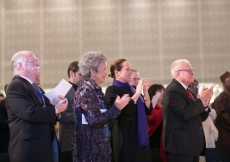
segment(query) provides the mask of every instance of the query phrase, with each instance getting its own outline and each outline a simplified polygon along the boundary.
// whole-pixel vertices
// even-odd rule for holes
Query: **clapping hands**
[[[148,90],[150,86],[150,79],[149,78],[145,78],[144,81],[143,90],[144,94],[149,92],[148,91]]]
[[[129,95],[128,94],[124,94],[120,99],[120,96],[117,96],[115,102],[114,103],[117,108],[121,110],[129,103],[130,99]]]
[[[211,98],[213,94],[213,87],[215,86],[212,86],[208,88],[204,86],[202,86],[200,93],[198,96],[202,100],[205,107],[207,107]]]
[[[141,93],[143,89],[144,94],[149,92],[148,91],[148,90],[150,86],[150,79],[148,78],[142,78],[139,82],[136,88],[136,92],[140,94],[141,94]]]
[[[143,89],[144,79],[142,78],[138,83],[138,85],[136,87],[136,92],[138,95],[139,97]]]

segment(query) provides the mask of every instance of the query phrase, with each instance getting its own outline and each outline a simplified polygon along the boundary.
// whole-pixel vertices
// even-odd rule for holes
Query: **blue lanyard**
[[[43,102],[43,103],[45,107],[45,101],[43,96],[38,86],[34,83],[32,85],[34,86],[36,91],[40,98]]]

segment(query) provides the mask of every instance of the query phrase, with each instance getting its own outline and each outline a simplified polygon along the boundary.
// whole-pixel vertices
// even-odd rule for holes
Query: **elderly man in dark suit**
[[[194,73],[193,69],[188,60],[182,59],[173,62],[171,66],[171,74],[173,78],[172,82],[168,85],[164,92],[162,104],[163,110],[164,138],[164,149],[167,155],[168,162],[199,162],[199,155],[204,155],[205,147],[205,143],[204,134],[202,128],[202,121],[206,120],[208,116],[208,112],[209,111],[205,110],[208,105],[210,99],[213,94],[213,85],[209,88],[202,87],[200,94],[198,98],[187,89],[190,84],[194,81]]]
[[[58,149],[58,145],[53,127],[56,122],[58,114],[65,110],[68,103],[67,99],[59,96],[60,101],[54,106],[50,104],[48,99],[43,95],[44,91],[34,84],[33,84],[39,74],[39,70],[40,64],[37,58],[32,52],[28,51],[20,51],[13,55],[11,62],[13,72],[15,76],[10,85],[7,92],[6,102],[9,124],[10,133],[9,154],[11,162],[49,162],[53,161],[56,162],[60,161],[60,158]]]

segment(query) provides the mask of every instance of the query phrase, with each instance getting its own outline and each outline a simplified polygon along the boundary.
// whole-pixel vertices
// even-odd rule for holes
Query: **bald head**
[[[11,68],[14,74],[17,75],[18,73],[17,65],[20,63],[22,64],[26,64],[25,63],[27,59],[27,56],[30,54],[34,54],[30,51],[20,51],[16,53],[12,56],[11,61]]]

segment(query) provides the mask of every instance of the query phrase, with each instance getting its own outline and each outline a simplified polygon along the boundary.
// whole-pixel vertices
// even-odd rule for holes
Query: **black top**
[[[9,133],[8,118],[6,109],[5,104],[5,100],[1,100],[3,101],[0,101],[0,153],[6,153],[8,149],[9,140],[10,136]]]
[[[77,90],[78,86],[77,85],[72,83],[72,82],[69,81],[70,85],[71,84],[75,91]]]
[[[149,146],[145,147],[140,147],[138,146],[137,135],[137,108],[136,104],[134,104],[133,100],[130,100],[129,104],[121,111],[121,113],[115,121],[111,127],[112,141],[112,151],[113,149],[112,156],[113,157],[112,161],[119,162],[124,161],[124,162],[128,161],[137,162],[149,162],[151,161],[151,157],[150,150]],[[125,94],[129,94],[132,98],[133,94],[129,88],[120,88],[116,86],[109,86],[106,90],[105,97],[106,104],[113,105],[117,95],[121,97]],[[145,106],[146,112],[146,113],[150,114],[150,110],[146,107]]]

